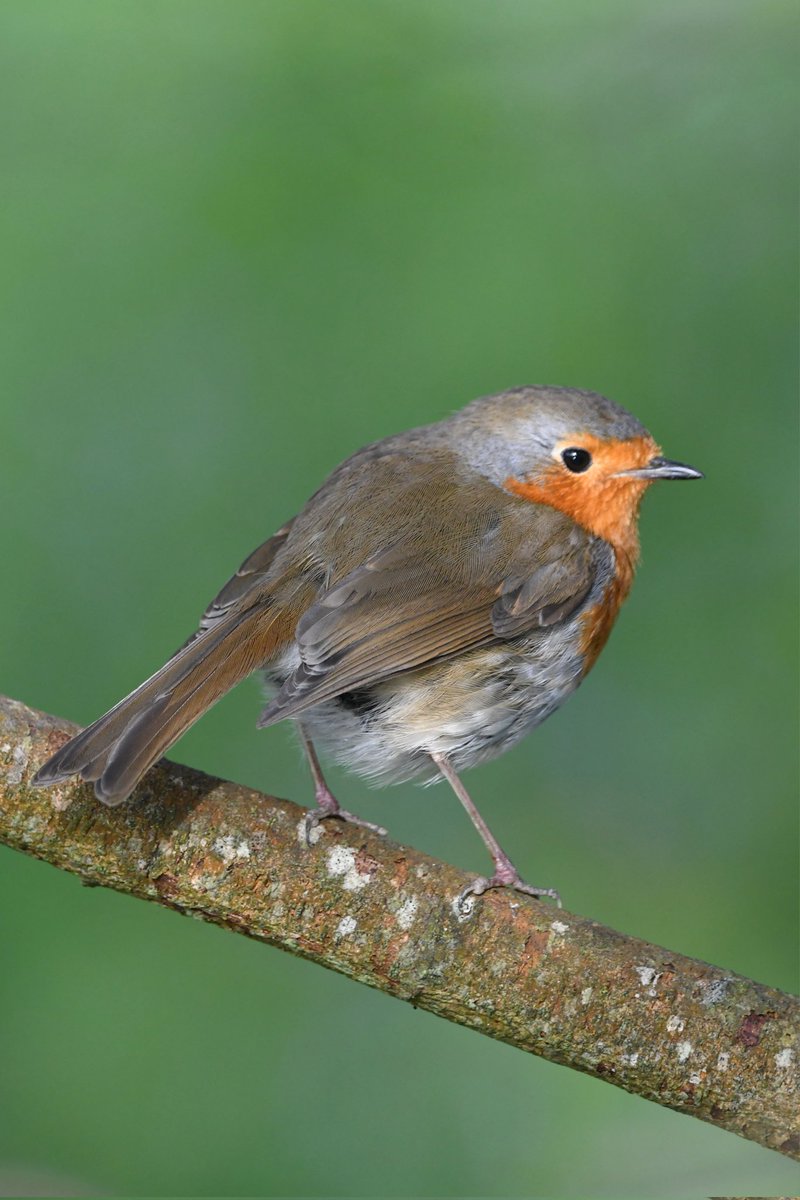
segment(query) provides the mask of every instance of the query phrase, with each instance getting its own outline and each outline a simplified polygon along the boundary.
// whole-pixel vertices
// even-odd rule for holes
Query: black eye
[[[575,447],[571,447],[564,450],[561,455],[563,461],[568,470],[574,473],[581,473],[586,471],[592,463],[592,456],[587,450]]]

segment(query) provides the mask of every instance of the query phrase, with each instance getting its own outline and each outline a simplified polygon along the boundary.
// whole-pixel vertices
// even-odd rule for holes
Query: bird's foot
[[[312,834],[322,821],[331,818],[336,818],[343,821],[369,830],[379,835],[386,835],[386,829],[376,824],[361,818],[341,808],[337,800],[326,786],[322,786],[315,789],[316,807],[308,811],[303,822],[303,828],[306,845],[310,847],[314,841]]]
[[[470,915],[474,905],[473,897],[477,898],[489,890],[503,887],[507,887],[521,893],[538,899],[547,898],[554,900],[558,908],[562,907],[560,895],[555,889],[538,887],[530,885],[523,881],[510,859],[504,855],[495,860],[495,873],[490,877],[479,877],[474,880],[461,891],[456,900],[456,908],[462,915]]]

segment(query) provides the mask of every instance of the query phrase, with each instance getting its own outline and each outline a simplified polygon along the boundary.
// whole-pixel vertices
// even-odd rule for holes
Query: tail
[[[219,621],[185,645],[162,668],[98,720],[78,734],[42,766],[32,780],[33,786],[47,786],[77,775],[93,783],[96,796],[108,806],[118,805],[130,795],[143,775],[200,716],[235,685],[272,656],[281,632],[280,612],[263,603]]]

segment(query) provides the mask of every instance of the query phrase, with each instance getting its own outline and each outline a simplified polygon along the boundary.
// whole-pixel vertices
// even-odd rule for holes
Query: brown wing
[[[296,640],[302,662],[261,716],[259,726],[269,725],[348,691],[364,688],[392,675],[484,645],[519,637],[567,619],[587,597],[608,549],[561,513],[509,497],[499,502],[494,488],[490,508],[450,516],[449,537],[438,555],[419,555],[419,540],[411,533],[388,548],[377,552],[316,599],[298,622]]]
[[[229,615],[256,588],[271,566],[278,551],[283,547],[290,532],[295,518],[292,518],[248,556],[234,574],[220,590],[207,607],[200,620],[198,629],[184,642],[176,653],[180,652],[193,642],[204,632]]]

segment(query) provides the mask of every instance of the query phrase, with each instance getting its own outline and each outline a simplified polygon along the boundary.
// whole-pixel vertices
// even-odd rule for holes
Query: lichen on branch
[[[82,880],[150,900],[282,948],[518,1048],[587,1073],[655,1102],[693,1116],[800,1159],[800,1118],[797,1103],[798,1000],[737,975],[632,938],[572,914],[504,890],[486,893],[465,916],[454,902],[469,878],[453,867],[363,830],[331,819],[318,828],[310,848],[303,837],[303,808],[165,761],[149,773],[130,802],[112,810],[98,804],[89,786],[73,782],[36,790],[27,784],[38,766],[76,730],[72,725],[0,696],[0,841],[79,876]]]

